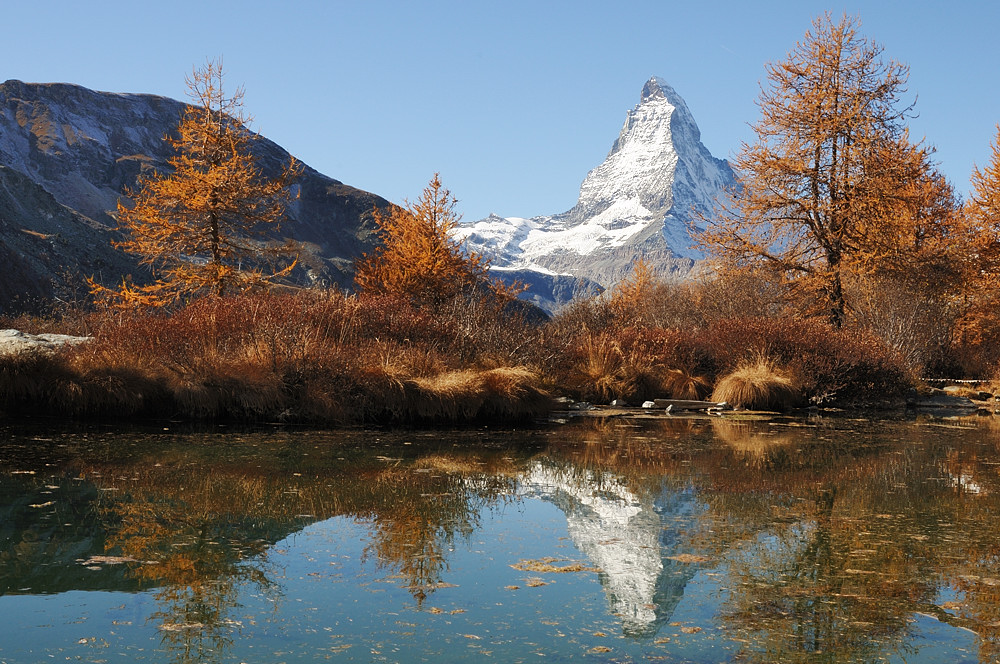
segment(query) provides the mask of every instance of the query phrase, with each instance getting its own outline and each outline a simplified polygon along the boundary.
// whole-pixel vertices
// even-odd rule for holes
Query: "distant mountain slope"
[[[653,76],[642,88],[640,103],[628,113],[619,136],[603,163],[588,173],[581,186],[577,205],[563,214],[526,219],[494,216],[460,227],[457,235],[472,249],[493,257],[495,266],[510,269],[531,270],[588,279],[609,288],[630,272],[634,259],[642,255],[662,273],[686,273],[702,254],[693,246],[692,233],[698,228],[692,209],[710,211],[720,191],[736,183],[732,170],[725,160],[716,159],[701,142],[698,126],[683,99],[662,79]]]
[[[118,282],[123,274],[137,271],[134,259],[110,248],[116,225],[112,216],[124,187],[133,186],[139,173],[165,168],[172,149],[162,138],[175,131],[185,105],[179,101],[151,95],[98,92],[70,84],[32,84],[11,80],[0,85],[0,168],[0,223],[0,259],[9,256],[17,268],[0,286],[0,307],[11,308],[13,295],[45,297],[93,273],[106,283]],[[302,282],[349,283],[354,258],[375,246],[371,209],[390,205],[385,199],[343,184],[306,166],[297,184],[299,198],[289,208],[289,220],[282,229],[286,236],[303,243],[306,249],[300,260]],[[276,175],[290,157],[281,147],[266,139],[257,142],[258,155],[264,175]]]

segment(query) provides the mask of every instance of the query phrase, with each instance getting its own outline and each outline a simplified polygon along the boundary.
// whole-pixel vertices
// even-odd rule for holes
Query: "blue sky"
[[[911,134],[935,146],[941,169],[964,195],[973,164],[986,165],[1000,118],[1000,71],[996,46],[1000,4],[994,0],[971,1],[887,0],[835,4],[809,1],[620,0],[613,2],[479,1],[225,2],[174,0],[170,2],[61,2],[0,0],[4,31],[0,78],[39,82],[68,82],[106,91],[151,93],[185,99],[184,76],[207,59],[223,56],[229,85],[245,85],[247,111],[255,117],[255,128],[322,173],[396,201],[417,197],[435,171],[459,199],[459,209],[470,222],[493,212],[506,216],[553,214],[572,208],[585,174],[604,159],[644,83],[652,74],[665,78],[687,102],[701,128],[703,141],[716,156],[727,158],[753,137],[748,125],[759,117],[755,102],[766,63],[783,59],[822,11],[860,16],[863,34],[885,46],[886,56],[909,64],[918,117],[910,122]]]

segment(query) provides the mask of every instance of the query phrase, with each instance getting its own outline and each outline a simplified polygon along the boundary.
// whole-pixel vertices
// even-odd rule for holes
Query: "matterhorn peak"
[[[700,132],[687,105],[677,92],[662,79],[654,76],[644,84],[639,104],[628,112],[619,136],[604,162],[590,172],[582,184],[576,209],[585,214],[600,214],[610,207],[634,209],[638,206],[648,214],[664,213],[675,207],[673,187],[678,163],[693,160],[713,159],[700,142]],[[674,247],[684,253],[685,247]]]
[[[700,141],[700,132],[687,105],[681,96],[662,78],[653,75],[644,85],[640,97],[640,105],[647,102],[657,100],[663,100],[674,108],[674,122],[675,126],[682,124],[689,130],[693,130],[693,137],[695,141]]]
[[[672,88],[662,79],[656,76],[652,76],[644,85],[641,92],[640,103],[645,102],[653,98],[662,97],[667,97],[666,88],[673,92]]]
[[[663,79],[657,76],[652,76],[644,85],[641,92],[640,103],[643,103],[653,99],[665,99],[675,105],[679,102],[682,106],[684,102],[673,88]]]
[[[733,173],[726,161],[715,158],[701,142],[697,125],[684,99],[663,79],[653,76],[643,84],[639,104],[627,112],[625,121],[605,160],[585,176],[576,205],[564,214],[526,219],[506,218],[500,224],[495,217],[459,229],[458,233],[475,250],[495,257],[494,266],[544,270],[589,278],[608,288],[628,274],[635,259],[641,256],[662,267],[662,272],[685,273],[701,256],[691,235],[698,231],[696,210],[710,212],[720,191],[734,183]]]

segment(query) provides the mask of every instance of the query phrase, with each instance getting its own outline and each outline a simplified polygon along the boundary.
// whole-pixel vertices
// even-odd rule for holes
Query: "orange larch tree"
[[[978,240],[977,255],[980,262],[979,269],[983,276],[988,277],[990,290],[996,290],[1000,285],[1000,125],[998,125],[996,138],[992,147],[991,161],[985,169],[975,168],[971,177],[972,191],[965,210],[967,217],[975,230]]]
[[[976,166],[971,177],[972,190],[964,208],[964,218],[972,248],[963,254],[970,277],[963,304],[963,313],[958,332],[958,342],[970,348],[995,349],[1000,345],[1000,125],[998,125],[990,162],[983,170]],[[1000,361],[1000,354],[996,350],[985,353],[985,363]]]
[[[274,238],[291,196],[289,187],[301,169],[294,157],[275,180],[264,177],[252,152],[258,136],[246,127],[252,119],[243,112],[243,88],[227,96],[224,90],[222,62],[210,61],[185,80],[193,103],[186,108],[175,135],[164,138],[176,152],[168,161],[172,171],[140,177],[135,190],[126,190],[128,201],[119,201],[118,218],[123,239],[114,246],[140,256],[140,263],[150,266],[155,280],[151,285],[136,285],[127,280],[114,290],[91,283],[93,291],[121,306],[162,306],[184,298],[205,294],[224,295],[262,285],[289,273],[294,263],[294,246],[277,244]]]
[[[406,202],[404,207],[393,206],[387,213],[377,209],[373,211],[382,244],[371,254],[365,254],[356,263],[355,284],[363,291],[401,296],[418,305],[438,305],[462,293],[478,288],[485,288],[497,295],[507,297],[512,291],[488,275],[488,260],[478,253],[465,251],[461,243],[454,239],[452,232],[461,218],[455,211],[457,201],[441,183],[439,175],[435,175],[416,202]]]
[[[882,59],[883,48],[858,34],[858,21],[846,16],[834,24],[829,14],[817,19],[785,61],[767,65],[768,85],[757,100],[762,116],[752,127],[758,137],[754,144],[744,144],[734,161],[740,185],[714,219],[709,219],[700,243],[724,268],[757,266],[778,272],[836,326],[843,325],[847,311],[844,278],[911,256],[905,244],[915,239],[916,226],[933,227],[941,222],[937,217],[953,201],[951,189],[930,160],[931,149],[910,143],[904,123],[914,106],[903,102],[909,72],[905,65]]]

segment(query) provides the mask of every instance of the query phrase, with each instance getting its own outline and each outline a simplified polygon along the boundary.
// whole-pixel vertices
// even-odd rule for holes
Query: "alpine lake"
[[[526,428],[313,430],[219,426],[196,429],[177,424],[140,428],[0,423],[0,662],[411,662],[995,662],[1000,660],[1000,418],[919,416],[892,421],[839,416],[574,417]]]

